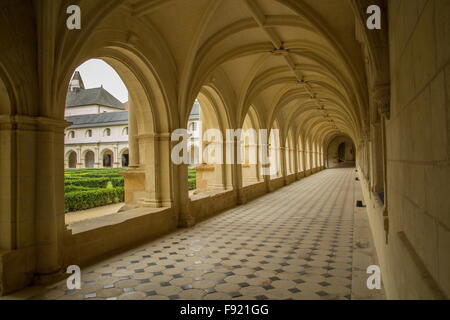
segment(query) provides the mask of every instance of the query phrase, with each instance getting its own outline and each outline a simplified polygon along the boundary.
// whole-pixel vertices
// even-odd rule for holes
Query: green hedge
[[[81,187],[83,186],[69,185],[65,185],[64,190],[65,194],[76,191],[86,191],[91,190],[91,188]]]
[[[195,190],[196,188],[196,170],[194,169],[189,169],[188,172],[188,190]]]
[[[65,169],[65,184],[64,188],[65,194],[65,211],[68,212],[83,210],[124,201],[124,178],[118,174],[125,170],[121,168],[116,168],[112,169],[108,168],[102,168],[98,169]]]
[[[124,200],[124,187],[116,187],[118,188],[100,189],[95,189],[83,191],[76,191],[70,192],[65,194],[65,212],[69,212],[83,210],[106,205],[123,202]]]
[[[69,179],[65,181],[65,186],[77,186],[89,188],[106,188],[108,182],[112,180],[109,178],[80,178],[78,179]]]

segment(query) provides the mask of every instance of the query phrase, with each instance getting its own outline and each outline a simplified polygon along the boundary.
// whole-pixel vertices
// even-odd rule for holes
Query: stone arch
[[[302,136],[299,133],[297,141],[298,155],[298,168],[299,172],[303,172],[306,170],[305,163],[305,150]]]
[[[257,111],[253,106],[250,106],[241,126],[242,127],[241,140],[241,161],[242,181],[244,185],[259,182],[261,179],[261,166],[260,155],[261,149],[259,145],[261,124]]]
[[[278,178],[282,176],[281,149],[281,142],[282,140],[280,127],[279,122],[276,118],[272,124],[270,131],[269,138],[269,142],[270,148],[269,146],[270,169],[270,175],[271,179]]]
[[[146,194],[139,201],[129,192],[130,197],[124,200],[135,206],[143,205],[152,207],[171,206],[173,197],[172,191],[173,182],[172,165],[168,160],[170,137],[169,131],[172,126],[168,111],[168,105],[165,93],[158,76],[154,71],[152,64],[134,47],[130,49],[129,44],[108,40],[108,36],[99,31],[104,37],[100,43],[83,48],[83,51],[74,55],[75,61],[86,61],[93,58],[97,58],[104,61],[114,69],[127,87],[129,94],[128,108],[129,114],[129,157],[128,162],[129,170],[140,170],[140,174],[146,178],[139,177],[135,174],[125,174],[125,189],[134,184],[133,179],[145,180],[142,186],[145,190],[137,190],[132,193]],[[117,167],[121,165],[121,154],[114,155]],[[70,66],[72,71],[80,64],[73,61]],[[71,73],[63,79],[68,82]],[[102,156],[99,162],[103,162]],[[159,163],[158,167],[153,165]],[[173,112],[170,115],[173,119]]]
[[[120,159],[120,163],[121,167],[125,167],[123,168],[129,167],[129,148],[124,148],[120,150],[119,155]]]
[[[296,149],[292,130],[289,130],[285,140],[285,148],[284,153],[285,151],[286,174],[290,175],[296,173],[295,158],[296,158],[295,151]]]
[[[73,169],[77,168],[78,162],[78,156],[76,151],[72,150],[71,150],[66,153],[67,164],[67,168],[72,169]]]
[[[355,150],[355,145],[353,141],[347,136],[339,135],[331,138],[326,146],[327,150],[327,167],[330,168],[338,167],[347,163],[354,163],[356,159]]]
[[[114,157],[114,153],[111,149],[107,148],[103,149],[102,149],[100,153],[100,158],[101,164],[103,168],[113,168],[115,159]]]
[[[10,115],[12,112],[11,93],[11,89],[9,83],[9,82],[2,80],[6,78],[6,75],[4,74],[0,64],[0,115]]]
[[[200,159],[201,165],[196,168],[197,172],[197,190],[202,191],[213,190],[220,191],[233,189],[233,182],[231,166],[227,164],[227,149],[234,147],[226,142],[226,130],[231,128],[227,105],[224,98],[217,89],[208,85],[203,86],[198,94],[197,99],[200,104]],[[187,125],[188,119],[186,117],[183,124],[185,128]]]
[[[84,168],[94,168],[95,166],[95,153],[93,150],[89,149],[83,151],[82,157],[84,164]]]

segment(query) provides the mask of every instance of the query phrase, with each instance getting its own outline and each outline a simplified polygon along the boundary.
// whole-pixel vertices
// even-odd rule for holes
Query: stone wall
[[[389,1],[389,19],[391,74],[391,118],[386,124],[387,158],[387,212],[389,224],[387,243],[383,223],[383,209],[366,190],[365,197],[368,206],[370,222],[382,268],[383,280],[388,298],[424,299],[450,297],[450,201],[448,186],[450,179],[449,152],[449,128],[450,66],[448,62],[450,53],[450,0],[421,1]]]

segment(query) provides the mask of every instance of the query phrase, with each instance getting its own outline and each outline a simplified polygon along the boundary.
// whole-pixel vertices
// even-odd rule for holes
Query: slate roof
[[[66,108],[78,107],[82,106],[93,105],[97,105],[109,107],[119,109],[125,111],[124,104],[117,99],[102,87],[98,88],[86,89],[79,88],[74,90],[67,93],[66,102]]]
[[[74,128],[97,127],[109,126],[118,125],[124,125],[128,124],[128,111],[122,111],[118,112],[108,112],[96,114],[90,114],[66,117],[65,120],[73,124],[68,128]]]
[[[78,86],[79,84],[80,88],[85,89],[84,83],[82,79],[81,75],[79,71],[76,71],[73,76],[72,81],[78,81]]]

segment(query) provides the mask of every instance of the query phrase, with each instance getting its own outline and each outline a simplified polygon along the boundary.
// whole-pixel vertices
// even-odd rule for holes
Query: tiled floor
[[[64,281],[51,287],[45,294],[33,298],[38,299],[253,299],[351,299],[352,249],[355,171],[351,167],[324,171],[260,198],[248,204],[225,212],[192,228],[179,231],[86,269],[82,273],[82,290],[68,291]]]

